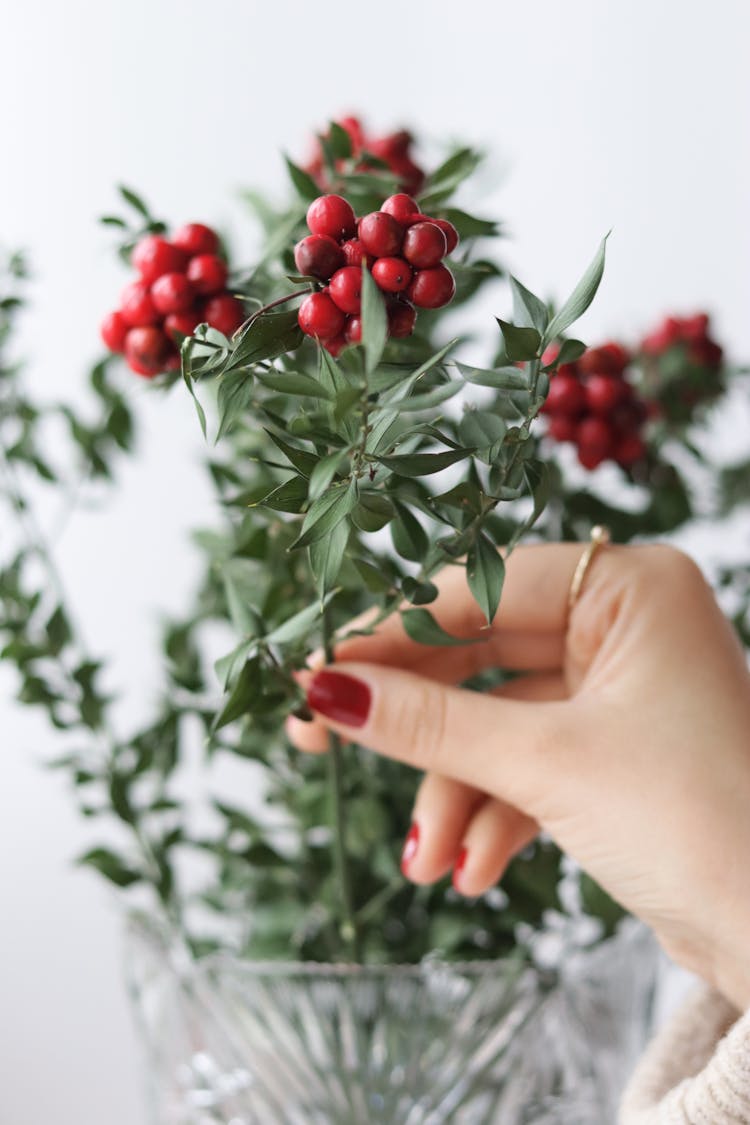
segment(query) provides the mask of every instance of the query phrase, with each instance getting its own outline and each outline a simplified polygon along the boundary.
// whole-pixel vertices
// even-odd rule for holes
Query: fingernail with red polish
[[[401,869],[404,874],[407,874],[407,869],[414,858],[418,849],[419,839],[419,825],[413,821],[405,840],[401,860]]]
[[[466,847],[462,847],[458,855],[453,869],[452,878],[452,883],[455,889],[460,889],[459,885],[462,873],[465,866],[468,854],[468,851]]]
[[[311,709],[336,722],[353,727],[360,727],[367,721],[371,703],[371,694],[369,686],[364,682],[346,674],[329,670],[321,670],[315,674],[307,689],[307,703]]]

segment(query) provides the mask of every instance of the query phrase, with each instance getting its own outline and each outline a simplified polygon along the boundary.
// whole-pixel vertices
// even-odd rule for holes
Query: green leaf
[[[511,391],[528,390],[528,377],[525,370],[512,365],[501,366],[495,369],[479,369],[456,361],[456,366],[465,380],[473,384]]]
[[[322,600],[306,607],[275,628],[266,638],[268,643],[281,645],[296,642],[307,637],[316,621],[321,617],[323,609],[328,605],[334,595],[335,591],[329,591]]]
[[[328,491],[313,502],[304,519],[301,533],[291,546],[290,550],[307,546],[327,535],[342,521],[353,508],[357,498],[356,483],[353,479],[334,486]]]
[[[388,324],[384,300],[368,269],[363,269],[362,274],[362,298],[361,307],[362,329],[362,344],[364,349],[366,374],[372,374],[380,362],[388,336]]]
[[[195,393],[194,385],[183,358],[182,372],[184,381],[193,400],[204,439],[207,439],[207,425],[205,412]]]
[[[360,491],[359,500],[351,514],[351,521],[356,527],[365,532],[374,532],[379,530],[387,524],[394,518],[395,512],[393,504],[384,494],[372,491]]]
[[[346,550],[349,536],[349,530],[347,522],[343,521],[338,524],[325,536],[310,544],[309,549],[310,564],[318,593],[321,597],[334,586],[340,570]]]
[[[430,475],[443,469],[465,458],[470,451],[463,448],[435,453],[418,453],[377,457],[376,459],[390,470],[400,475],[408,477]]]
[[[140,215],[150,223],[152,218],[149,209],[141,197],[133,190],[123,185],[118,185],[118,190],[122,198],[131,206],[140,213]]]
[[[312,473],[309,481],[308,496],[311,501],[317,499],[329,486],[333,480],[339,468],[346,460],[348,455],[347,450],[337,450],[319,461]]]
[[[542,300],[532,293],[517,279],[511,275],[509,281],[513,298],[513,315],[514,323],[519,326],[535,328],[540,334],[544,334],[549,318],[547,306]]]
[[[429,539],[426,532],[419,521],[405,504],[394,499],[394,506],[397,514],[390,524],[389,528],[394,548],[401,557],[414,562],[421,562],[425,557],[429,548]]]
[[[277,486],[262,498],[248,505],[248,507],[262,506],[275,511],[294,513],[300,513],[308,499],[308,484],[306,478],[299,476],[295,476]]]
[[[251,711],[253,705],[262,694],[261,664],[258,658],[254,657],[248,660],[241,669],[229,697],[220,711],[215,718],[212,727],[212,731],[217,731]]]
[[[294,350],[299,347],[303,339],[303,333],[299,327],[296,309],[280,311],[270,311],[255,316],[241,332],[228,361],[228,369],[255,364],[264,360],[270,360]]]
[[[125,888],[141,880],[141,874],[126,864],[116,853],[107,848],[99,847],[91,850],[78,858],[77,863],[93,867],[118,887]]]
[[[487,619],[488,624],[492,623],[499,604],[504,580],[505,568],[503,559],[495,546],[484,533],[480,532],[475,542],[469,549],[466,565],[467,582],[472,595]]]
[[[349,159],[352,155],[352,145],[350,135],[335,121],[330,124],[327,140],[332,156],[336,159]]]
[[[482,502],[482,492],[476,484],[470,481],[462,481],[446,492],[435,496],[431,498],[431,504],[442,505],[467,511],[474,515],[480,514]]]
[[[462,383],[456,380],[449,380],[424,393],[405,397],[395,402],[385,404],[378,412],[378,416],[412,413],[434,407],[454,397],[462,388]]]
[[[264,431],[281,452],[283,452],[293,466],[308,479],[318,462],[316,455],[308,451],[289,444],[269,429],[264,428]]]
[[[46,623],[46,632],[50,650],[53,655],[58,655],[66,645],[70,642],[72,635],[69,623],[63,607],[58,605]]]
[[[215,662],[214,667],[216,675],[225,692],[234,681],[237,673],[245,664],[257,646],[257,640],[243,641],[229,653]]]
[[[408,636],[413,640],[419,643],[432,646],[456,646],[477,643],[485,638],[459,638],[451,636],[439,625],[429,610],[420,608],[401,611],[401,617],[404,628]]]
[[[496,455],[496,448],[503,440],[507,432],[505,421],[495,413],[490,411],[467,410],[464,414],[459,425],[459,436],[464,445],[476,449],[491,462]]]
[[[562,342],[558,356],[556,358],[554,366],[558,367],[562,364],[575,362],[587,351],[585,343],[577,339],[569,338]]]
[[[216,442],[233,429],[239,419],[246,413],[255,393],[255,389],[252,377],[243,369],[242,371],[229,371],[220,378],[218,388],[217,405],[220,422],[216,438]]]
[[[453,193],[460,183],[470,176],[482,160],[482,155],[477,151],[466,147],[458,150],[445,160],[428,178],[423,192],[420,198],[420,206],[427,212],[431,206],[440,202]]]
[[[536,358],[542,339],[540,332],[534,327],[520,327],[497,318],[504,340],[506,355],[510,361],[524,361]]]
[[[391,591],[393,587],[392,581],[381,573],[373,564],[366,560],[356,557],[351,560],[356,569],[360,575],[365,586],[370,592],[378,594],[387,593]]]
[[[440,215],[455,226],[462,240],[474,237],[496,237],[500,233],[499,225],[496,221],[483,219],[456,208],[451,207],[441,209]]]
[[[131,803],[129,791],[130,786],[128,775],[114,772],[110,777],[109,784],[109,794],[113,809],[119,818],[130,824],[134,823],[136,819],[135,811]]]
[[[562,335],[589,307],[598,289],[604,270],[607,235],[602,241],[593,260],[570,296],[550,322],[544,336],[545,344]]]
[[[257,370],[254,375],[258,382],[270,389],[277,392],[293,396],[304,396],[329,400],[332,396],[329,391],[317,379],[310,375],[298,372],[266,371]]]
[[[301,199],[307,202],[311,202],[321,195],[321,190],[310,175],[292,161],[289,157],[285,156],[284,158],[290,178],[294,187]]]
[[[418,606],[428,604],[434,601],[438,596],[438,588],[432,582],[426,581],[420,581],[410,576],[406,576],[402,581],[402,590],[405,596],[413,605]]]

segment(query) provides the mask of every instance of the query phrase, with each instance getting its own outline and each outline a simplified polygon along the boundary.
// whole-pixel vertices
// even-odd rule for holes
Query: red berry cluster
[[[336,122],[350,137],[353,158],[358,158],[364,151],[383,161],[398,178],[401,189],[411,194],[418,192],[424,183],[425,173],[413,160],[410,152],[413,141],[412,135],[404,129],[381,137],[367,136],[359,118],[348,116]],[[320,144],[316,143],[315,153],[305,169],[323,189],[327,187],[326,170]],[[371,171],[376,168],[365,156],[356,166],[358,171]],[[337,169],[342,170],[345,161],[337,161]]]
[[[455,280],[441,260],[458,245],[458,233],[451,223],[422,214],[415,200],[404,192],[387,198],[381,209],[357,220],[349,201],[336,194],[322,195],[309,206],[306,222],[311,233],[296,245],[294,255],[298,272],[327,283],[323,289],[306,297],[299,309],[299,323],[304,333],[319,339],[331,354],[337,355],[345,346],[360,343],[362,327],[360,318],[362,271],[366,267],[386,298],[389,334],[395,338],[407,337],[413,332],[418,308],[436,309],[449,303],[455,292]]]
[[[542,412],[549,416],[548,436],[557,441],[575,443],[580,463],[587,469],[593,469],[609,458],[627,469],[644,457],[647,449],[640,431],[647,417],[647,408],[624,375],[631,358],[627,350],[617,343],[607,343],[599,347],[589,349],[575,363],[563,363],[551,377],[549,392]],[[556,344],[543,355],[543,364],[552,364],[560,352]]]
[[[178,229],[169,241],[161,235],[146,234],[133,248],[131,262],[139,277],[126,286],[121,295],[120,308],[104,317],[100,330],[102,339],[110,351],[123,354],[134,373],[147,377],[179,367],[179,344],[182,338],[192,334],[197,324],[205,322],[228,336],[242,323],[244,316],[242,304],[227,291],[228,266],[219,253],[219,240],[215,232],[205,225],[192,223]]]
[[[717,371],[723,363],[723,351],[720,345],[713,340],[710,334],[710,320],[708,314],[700,313],[692,316],[683,318],[672,316],[666,317],[660,325],[646,336],[641,345],[641,352],[647,356],[659,356],[675,346],[681,346],[685,349],[688,362],[695,366]]]

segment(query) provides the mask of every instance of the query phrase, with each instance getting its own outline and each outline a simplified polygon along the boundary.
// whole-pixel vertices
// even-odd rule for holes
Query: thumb
[[[445,685],[404,670],[376,664],[342,662],[305,675],[308,705],[329,729],[380,754],[425,771],[432,771],[494,794],[531,813],[536,797],[565,768],[558,747],[576,745],[565,733],[571,722],[569,701],[529,702],[500,698]]]

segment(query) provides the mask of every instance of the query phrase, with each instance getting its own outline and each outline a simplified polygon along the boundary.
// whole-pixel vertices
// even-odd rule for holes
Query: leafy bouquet
[[[306,168],[287,160],[292,197],[282,208],[253,191],[245,195],[264,233],[264,246],[252,268],[235,268],[215,231],[195,222],[170,233],[132,190],[120,189],[130,217],[106,216],[137,275],[101,328],[109,353],[90,373],[96,415],[33,399],[7,349],[24,263],[11,257],[0,307],[1,495],[22,534],[7,541],[0,571],[2,658],[17,669],[21,702],[42,707],[66,747],[54,764],[68,774],[83,815],[120,827],[81,857],[134,900],[158,908],[195,953],[230,947],[245,957],[413,963],[432,950],[447,958],[496,957],[567,917],[585,922],[586,941],[612,932],[622,912],[593,882],[573,869],[552,844],[541,839],[513,861],[498,888],[469,903],[446,883],[416,888],[401,876],[398,860],[417,781],[412,771],[331,738],[327,756],[301,756],[284,738],[285,717],[307,713],[295,674],[319,647],[330,661],[343,636],[370,632],[395,613],[411,639],[430,646],[473,643],[445,632],[431,610],[439,569],[458,565],[487,624],[498,610],[507,555],[524,536],[586,538],[593,523],[606,522],[617,540],[668,533],[699,516],[716,520],[744,501],[750,466],[717,466],[701,449],[709,413],[735,381],[704,315],[669,319],[632,349],[612,342],[589,349],[569,331],[591,303],[603,275],[604,242],[570,296],[556,309],[504,272],[492,252],[499,226],[456,207],[451,199],[481,159],[473,149],[458,149],[428,175],[416,164],[408,132],[369,138],[356,118],[329,125]],[[41,488],[68,490],[72,479],[110,478],[135,439],[130,384],[120,356],[168,402],[180,381],[193,397],[203,433],[212,437],[206,467],[216,497],[217,525],[193,535],[204,566],[193,604],[163,632],[163,690],[148,724],[124,733],[113,724],[112,700],[101,686],[102,661],[84,649],[35,506]],[[485,367],[455,359],[463,341],[446,336],[444,308],[461,311],[479,291],[500,281],[510,290]],[[198,731],[204,750],[208,817],[180,796],[179,773]],[[246,795],[231,802],[211,798],[212,763],[227,754],[247,763]],[[744,637],[749,638],[750,574],[727,567],[721,576]],[[485,692],[516,672],[499,667],[465,682],[465,688]],[[61,420],[69,441],[52,460],[45,433]],[[198,853],[205,876],[196,887],[189,856]]]

